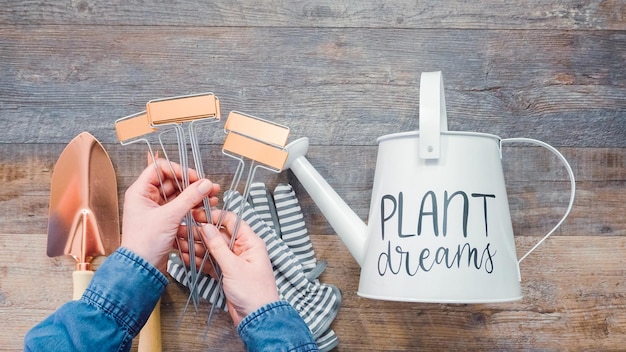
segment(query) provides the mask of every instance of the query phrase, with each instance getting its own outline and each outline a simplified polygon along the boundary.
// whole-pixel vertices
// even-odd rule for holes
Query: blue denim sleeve
[[[237,329],[239,334],[246,346],[248,351],[281,351],[298,352],[319,351],[318,347],[311,333],[309,328],[294,308],[286,301],[274,302],[262,307],[245,317],[239,324]]]
[[[53,314],[30,330],[25,337],[25,351],[85,351],[90,350],[113,351],[128,351],[132,345],[132,340],[138,333],[147,320],[168,282],[167,278],[152,265],[128,249],[120,248],[108,257],[98,269],[80,300],[68,302],[62,306]]]

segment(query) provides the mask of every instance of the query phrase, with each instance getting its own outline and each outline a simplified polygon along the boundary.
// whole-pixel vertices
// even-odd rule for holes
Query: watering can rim
[[[477,132],[453,131],[441,131],[440,134],[442,135],[455,136],[459,136],[480,137],[494,139],[498,141],[502,141],[502,138],[496,135],[487,133]],[[419,136],[419,131],[418,130],[414,131],[411,131],[394,133],[381,136],[377,138],[377,144],[386,140],[402,138],[417,137]]]

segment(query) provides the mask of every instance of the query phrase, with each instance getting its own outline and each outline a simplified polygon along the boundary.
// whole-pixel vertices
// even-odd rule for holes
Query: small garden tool
[[[74,138],[63,150],[54,167],[51,184],[48,226],[47,256],[52,257],[70,254],[76,261],[76,269],[73,273],[73,299],[79,299],[95,273],[91,270],[91,262],[95,257],[108,255],[117,249],[120,243],[119,211],[116,175],[108,154],[99,142],[88,132],[83,132]]]

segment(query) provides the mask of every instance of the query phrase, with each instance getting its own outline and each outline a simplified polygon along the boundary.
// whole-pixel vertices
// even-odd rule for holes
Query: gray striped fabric
[[[322,284],[317,279],[319,269],[297,199],[290,185],[279,185],[272,199],[263,184],[253,184],[251,190],[250,203],[254,204],[254,210],[248,202],[244,202],[244,210],[241,218],[248,223],[254,232],[264,240],[274,269],[274,274],[281,298],[289,302],[298,312],[310,328],[321,351],[328,351],[339,344],[336,335],[329,327],[336,316],[341,304],[341,293],[334,285]],[[226,311],[224,297],[216,292],[216,281],[203,274],[197,286],[201,296]],[[185,267],[175,260],[168,262],[168,272],[180,283],[189,286]],[[241,196],[236,192],[224,196],[227,200],[232,194],[229,210],[237,213],[242,202]],[[312,279],[306,274],[317,271],[316,277]],[[272,217],[274,202],[276,207],[276,213]],[[282,240],[276,233],[283,234]]]
[[[281,230],[282,238],[302,264],[305,272],[310,272],[316,265],[316,260],[315,255],[299,204],[291,186],[286,184],[279,184],[273,194]]]
[[[302,264],[303,270],[309,280],[319,283],[317,279],[326,266],[326,262],[317,262],[299,203],[291,185],[287,184],[278,184],[272,196],[263,183],[253,183],[250,187],[250,194],[247,202],[252,205],[258,217],[277,233],[292,251],[297,260]],[[337,346],[339,342],[333,330],[329,329],[315,339],[321,351],[328,351]]]
[[[321,273],[326,266],[325,262],[317,263],[315,255],[301,209],[294,191],[290,184],[280,184],[276,187],[272,196],[263,183],[253,183],[250,188],[250,194],[248,201],[253,207],[258,216],[271,228],[274,229],[277,234],[287,245],[302,265],[304,272],[308,275],[310,279],[316,279]]]
[[[217,282],[209,276],[204,274],[199,274],[197,287],[200,297],[206,299],[213,304],[217,304],[217,306],[225,311],[227,311],[226,303],[224,295],[218,292],[217,287]],[[170,255],[170,259],[168,261],[168,266],[167,271],[175,280],[187,287],[189,287],[189,275],[181,259],[176,255]]]

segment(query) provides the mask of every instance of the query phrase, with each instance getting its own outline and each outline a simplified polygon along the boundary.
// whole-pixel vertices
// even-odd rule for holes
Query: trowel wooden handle
[[[138,346],[138,352],[162,352],[162,347],[160,310],[161,300],[159,299],[155,307],[148,320],[140,332]]]
[[[94,271],[82,270],[78,270],[73,272],[73,300],[76,300],[80,299],[83,293],[89,284],[91,280],[94,275]]]

